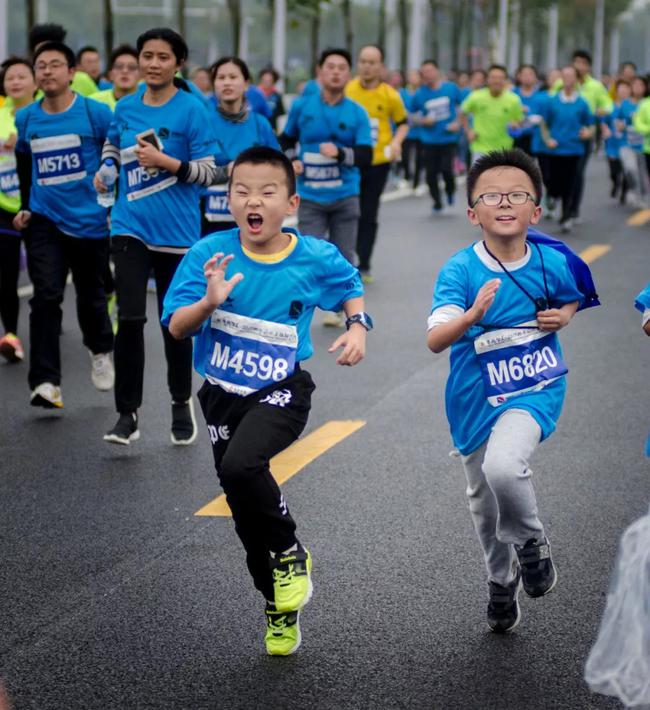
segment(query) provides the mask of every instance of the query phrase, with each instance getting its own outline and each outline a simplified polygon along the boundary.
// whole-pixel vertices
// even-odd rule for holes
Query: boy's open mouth
[[[263,222],[263,218],[260,214],[252,213],[247,216],[247,221],[250,228],[252,232],[257,232],[261,231],[262,226]]]
[[[515,216],[503,215],[496,218],[496,220],[500,222],[506,222],[515,221]]]

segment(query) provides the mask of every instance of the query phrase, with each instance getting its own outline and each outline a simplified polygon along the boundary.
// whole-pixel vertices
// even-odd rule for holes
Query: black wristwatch
[[[361,324],[367,331],[373,330],[373,323],[372,319],[369,314],[364,312],[360,312],[351,316],[347,318],[345,325],[348,330],[352,324],[357,323]]]

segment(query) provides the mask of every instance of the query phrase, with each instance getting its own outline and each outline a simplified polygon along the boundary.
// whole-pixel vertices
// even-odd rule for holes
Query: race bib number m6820
[[[212,314],[210,333],[210,349],[205,366],[206,380],[232,393],[245,396],[274,383],[280,382],[292,375],[295,367],[298,338],[296,327],[248,317],[226,312],[222,310],[217,310]]]
[[[540,390],[567,373],[568,369],[562,358],[557,335],[553,332],[541,331],[532,324],[531,327],[523,327],[502,329],[486,332],[474,341],[475,352],[480,367],[488,402],[492,406],[499,406],[511,398],[527,393]]]

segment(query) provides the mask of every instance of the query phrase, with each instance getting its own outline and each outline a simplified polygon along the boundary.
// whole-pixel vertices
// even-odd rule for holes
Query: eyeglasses
[[[139,68],[137,64],[131,64],[117,63],[112,66],[113,70],[118,71],[137,72]]]
[[[512,191],[514,192],[505,193],[491,192],[482,194],[478,196],[471,206],[473,209],[481,200],[485,206],[493,207],[501,205],[504,197],[508,199],[509,204],[515,206],[520,206],[526,203],[529,199],[536,204],[536,200],[530,193],[523,191]]]
[[[39,62],[35,64],[35,71],[44,71],[48,69],[57,70],[63,67],[69,67],[68,63],[58,60],[54,60],[48,63],[43,62]]]

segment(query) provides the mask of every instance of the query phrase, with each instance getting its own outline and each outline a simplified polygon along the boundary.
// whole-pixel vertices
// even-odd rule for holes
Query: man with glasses
[[[93,385],[101,391],[113,388],[114,374],[112,361],[113,335],[107,311],[104,281],[108,250],[108,234],[106,209],[98,205],[92,179],[99,167],[102,147],[111,121],[111,113],[108,107],[75,94],[70,87],[75,71],[75,54],[62,42],[44,42],[33,54],[36,80],[45,97],[17,113],[16,119],[17,138],[16,155],[20,185],[21,207],[14,220],[14,228],[25,231],[29,274],[34,287],[34,295],[30,302],[30,358],[29,381],[32,405],[48,408],[62,408],[59,337],[62,317],[61,307],[68,271],[71,271],[77,294],[77,313],[84,344],[91,353]]]
[[[129,45],[121,45],[111,52],[109,76],[113,83],[112,87],[92,94],[90,98],[105,104],[113,111],[118,101],[125,96],[136,92],[139,80],[138,57],[136,49]]]

